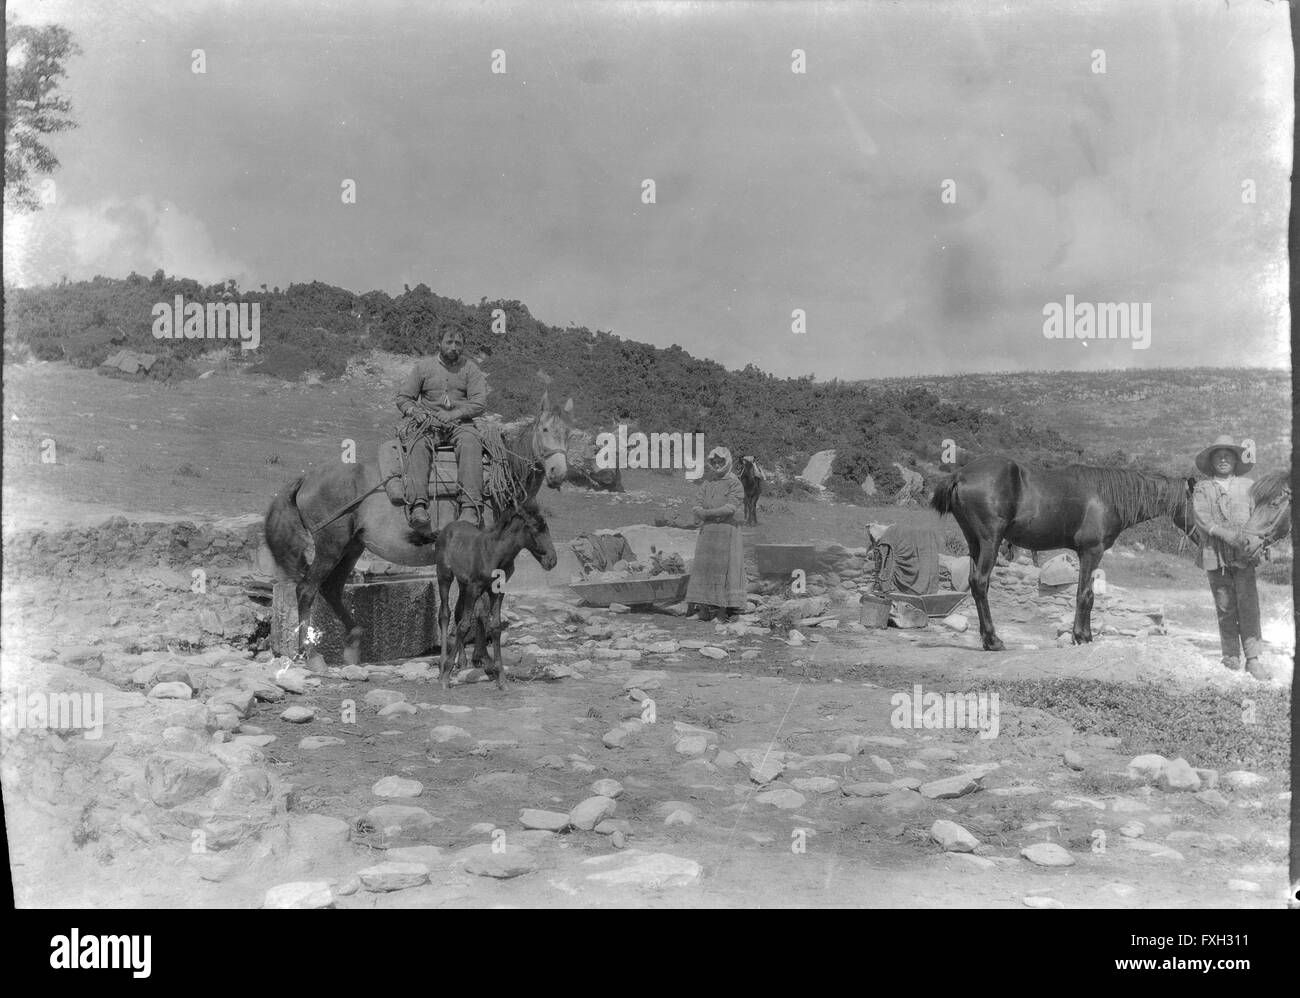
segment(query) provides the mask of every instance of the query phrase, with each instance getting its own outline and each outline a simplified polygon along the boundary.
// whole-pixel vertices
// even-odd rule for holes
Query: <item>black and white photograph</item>
[[[0,597],[0,779],[13,905],[21,909],[1101,909],[1145,912],[1143,933],[1095,955],[1113,969],[1246,970],[1157,912],[1300,908],[1291,783],[1293,666],[1291,220],[1295,74],[1291,4],[1269,0],[1065,0],[797,2],[286,0],[8,0],[3,255],[3,586]],[[73,931],[36,956],[57,970],[123,965],[147,977],[148,953]]]

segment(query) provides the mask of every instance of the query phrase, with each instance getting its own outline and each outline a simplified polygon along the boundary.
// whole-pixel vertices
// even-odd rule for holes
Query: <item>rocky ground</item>
[[[474,670],[443,692],[428,658],[317,671],[257,650],[267,611],[240,588],[236,568],[215,570],[202,594],[157,540],[147,570],[36,572],[5,588],[5,696],[66,691],[102,695],[102,731],[6,724],[1,763],[17,903],[27,906],[773,906],[1277,906],[1284,902],[1288,793],[1284,762],[1264,751],[1250,769],[1201,745],[1154,756],[1138,741],[1025,699],[1032,684],[1066,675],[1180,691],[1216,689],[1231,707],[1256,710],[1257,743],[1285,725],[1289,648],[1269,655],[1279,680],[1268,687],[1221,669],[1206,649],[1211,636],[1182,625],[1177,592],[1111,590],[1099,603],[1096,644],[1081,649],[1056,646],[1069,597],[1040,588],[1031,565],[999,569],[993,604],[1009,653],[980,653],[974,628],[870,631],[857,622],[856,593],[814,575],[809,598],[755,597],[757,611],[723,627],[665,614],[582,608],[561,589],[513,597],[505,653],[515,679],[503,694]],[[931,692],[999,693],[996,738],[969,727],[927,727],[920,714],[897,709],[918,683]],[[237,546],[243,526],[206,539]]]

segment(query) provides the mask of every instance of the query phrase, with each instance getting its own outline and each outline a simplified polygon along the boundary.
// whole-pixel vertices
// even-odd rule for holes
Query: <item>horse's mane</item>
[[[1103,501],[1111,507],[1125,524],[1132,525],[1160,515],[1172,515],[1184,501],[1183,480],[1170,478],[1160,474],[1138,470],[1084,465],[1072,465],[1067,469],[1081,481],[1094,487]]]
[[[1270,502],[1290,486],[1290,471],[1276,471],[1268,474],[1258,479],[1252,486],[1250,491],[1251,499],[1257,505],[1265,504]]]

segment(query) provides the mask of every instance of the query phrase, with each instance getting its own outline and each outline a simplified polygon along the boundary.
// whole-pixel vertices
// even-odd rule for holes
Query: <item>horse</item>
[[[341,464],[298,477],[274,498],[264,520],[264,536],[275,562],[284,576],[296,583],[300,650],[307,620],[318,592],[343,623],[346,634],[344,661],[357,664],[362,631],[342,599],[344,585],[363,550],[401,566],[422,567],[433,566],[435,538],[411,529],[402,507],[390,503],[376,463]],[[559,489],[567,473],[566,449],[571,428],[572,399],[560,410],[553,409],[544,391],[535,419],[516,428],[505,442],[511,477],[521,485],[524,500],[534,498],[544,481],[550,488]],[[493,497],[492,511],[500,517],[508,497]]]
[[[757,526],[757,503],[762,491],[762,482],[765,477],[753,456],[742,456],[740,460],[740,472],[739,477],[744,490],[744,513],[746,526]]]
[[[1079,577],[1072,637],[1075,645],[1092,641],[1090,616],[1093,603],[1093,572],[1122,530],[1147,520],[1174,513],[1187,500],[1184,480],[1136,470],[1075,465],[1051,470],[995,455],[972,460],[937,488],[930,503],[940,516],[950,513],[955,517],[967,541],[972,562],[971,590],[979,616],[982,647],[995,652],[1006,648],[995,632],[986,593],[1001,541],[1005,537],[1017,546],[1031,550],[1070,549],[1079,557]]]
[[[491,528],[481,529],[465,521],[455,521],[439,532],[435,547],[439,592],[439,625],[441,656],[440,681],[443,689],[447,688],[451,662],[452,633],[449,627],[451,585],[454,578],[459,583],[455,617],[456,658],[464,664],[465,640],[471,623],[476,627],[476,646],[481,654],[485,641],[485,621],[479,604],[486,601],[486,628],[493,641],[494,651],[489,675],[494,675],[500,689],[505,690],[505,672],[501,657],[501,610],[504,598],[504,584],[513,576],[517,555],[526,548],[546,571],[555,567],[557,557],[546,520],[534,500],[507,510]]]
[[[1242,529],[1242,533],[1259,539],[1265,549],[1272,544],[1288,536],[1291,529],[1291,478],[1289,470],[1264,475],[1252,485],[1250,492],[1253,508],[1251,515]]]

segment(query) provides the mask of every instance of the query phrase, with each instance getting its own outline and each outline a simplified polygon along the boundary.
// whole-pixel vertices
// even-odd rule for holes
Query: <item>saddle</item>
[[[504,492],[508,479],[505,468],[502,426],[495,420],[476,420],[472,422],[481,440],[483,451],[483,492],[485,500]],[[400,438],[394,437],[379,444],[378,469],[387,495],[394,506],[405,506],[410,490],[406,487],[409,477],[407,455]],[[456,501],[460,494],[458,465],[453,444],[448,443],[435,446],[430,468],[428,495],[432,504],[442,500]]]

